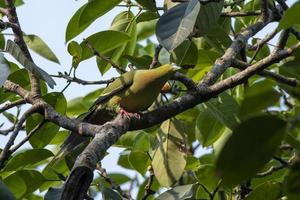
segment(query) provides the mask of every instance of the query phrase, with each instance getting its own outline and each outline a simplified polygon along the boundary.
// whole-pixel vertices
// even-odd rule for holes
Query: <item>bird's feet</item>
[[[140,114],[138,113],[133,113],[129,112],[122,108],[120,109],[120,113],[122,117],[125,117],[129,119],[131,118],[135,118],[140,119]]]

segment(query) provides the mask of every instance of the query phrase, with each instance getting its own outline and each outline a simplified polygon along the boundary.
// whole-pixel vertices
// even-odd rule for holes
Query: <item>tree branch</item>
[[[19,46],[25,55],[29,60],[33,62],[33,60],[31,56],[27,46],[23,38],[23,32],[20,25],[17,14],[16,9],[14,5],[14,1],[12,0],[5,0],[5,3],[7,7],[6,12],[7,10],[7,16],[10,23],[16,25],[11,27],[15,37],[15,41]],[[35,96],[40,97],[41,93],[40,89],[39,80],[35,75],[30,72],[28,72],[29,74],[31,86],[31,91]]]
[[[127,71],[124,69],[116,63],[114,62],[110,59],[106,57],[101,54],[90,44],[88,40],[85,39],[83,40],[87,46],[92,52],[93,54],[101,59],[102,59],[108,63],[111,64],[112,67],[118,70],[123,73],[124,73]]]
[[[9,140],[0,154],[0,168],[1,170],[4,166],[5,161],[6,161],[11,154],[10,149],[11,146],[13,145],[16,138],[19,132],[27,118],[33,114],[41,111],[42,107],[40,104],[35,104],[29,109],[25,112],[17,123],[12,134],[9,139]]]
[[[21,105],[25,104],[27,102],[23,99],[18,99],[20,100],[17,100],[13,102],[6,103],[4,106],[0,107],[0,113],[1,113],[11,108]]]
[[[83,80],[78,78],[74,76],[74,77],[69,76],[67,73],[60,73],[57,75],[50,75],[53,77],[58,78],[62,78],[66,80],[68,81],[66,82],[73,82],[83,85],[95,85],[108,84],[114,81],[115,79],[116,78],[112,78],[108,80],[92,81]]]
[[[216,82],[219,77],[225,72],[227,68],[231,65],[232,61],[240,51],[246,44],[249,38],[253,36],[259,31],[265,27],[268,23],[272,21],[272,16],[268,17],[267,19],[262,15],[258,21],[254,24],[246,28],[238,34],[236,38],[235,38],[230,46],[225,52],[221,58],[217,59],[214,65],[208,73],[204,77],[200,85],[204,87],[207,86],[211,85]]]

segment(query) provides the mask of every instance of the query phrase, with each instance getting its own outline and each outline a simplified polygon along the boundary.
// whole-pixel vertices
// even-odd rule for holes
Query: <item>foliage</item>
[[[140,175],[143,180],[128,176],[127,172],[117,173],[107,172],[98,166],[96,170],[99,174],[93,179],[88,194],[92,198],[101,192],[103,199],[122,199],[133,193],[128,185],[134,187],[135,199],[151,199],[156,198],[161,200],[176,199],[256,199],[300,199],[300,165],[299,156],[300,146],[299,105],[300,58],[298,49],[290,58],[278,59],[279,63],[271,63],[267,72],[259,70],[229,89],[202,99],[199,105],[187,106],[189,109],[152,127],[141,130],[130,131],[120,137],[114,146],[123,149],[117,164]],[[262,2],[266,2],[270,8],[274,10],[273,4],[280,5],[275,0],[225,1],[178,1],[165,0],[163,6],[159,6],[156,0],[135,0],[131,1],[111,0],[102,1],[90,0],[83,5],[73,14],[66,27],[65,42],[72,61],[70,73],[62,73],[55,77],[65,78],[70,83],[94,84],[70,75],[80,67],[82,61],[96,57],[95,67],[99,68],[99,79],[109,71],[115,70],[119,73],[130,68],[145,69],[172,62],[182,67],[181,73],[197,84],[201,82],[206,75],[218,62],[238,36],[237,34],[258,22]],[[40,110],[26,118],[21,128],[26,134],[30,147],[14,149],[0,172],[0,199],[43,199],[60,199],[63,191],[63,184],[71,169],[80,149],[74,149],[57,163],[53,164],[51,160],[70,133],[59,124],[48,120],[46,113]],[[71,99],[65,99],[64,91],[48,92],[47,84],[52,89],[56,84],[52,76],[36,65],[18,43],[11,40],[3,34],[0,38],[0,47],[16,59],[18,64],[5,60],[6,54],[0,54],[0,114],[4,116],[6,124],[11,124],[12,130],[3,129],[0,122],[0,132],[4,135],[13,131],[20,119],[21,107],[26,101],[17,105],[17,114],[6,110],[5,103],[13,103],[22,100],[20,96],[5,89],[4,84],[10,81],[29,91],[32,87],[28,71],[37,76],[41,80],[42,99],[58,113],[73,118],[83,119],[86,112],[101,93],[102,89],[93,91],[86,95]],[[250,68],[252,63],[258,63],[269,55],[276,47],[267,43],[260,44],[261,39],[251,37],[252,41],[243,46],[240,52],[235,52],[227,69],[217,81],[223,81],[244,69],[235,69],[234,56]],[[278,18],[274,19],[280,33],[289,32],[285,48],[292,48],[300,39],[300,19],[299,15],[300,1],[297,1]],[[24,33],[24,40],[28,48],[49,61],[59,63],[57,56],[38,35]],[[162,93],[148,110],[153,110],[194,91],[187,91],[186,86],[178,81],[171,80],[167,94]],[[90,34],[83,42],[76,38],[94,22],[116,7],[120,8],[118,14],[113,18],[110,29]],[[197,153],[199,146],[208,149],[205,155]],[[21,6],[24,1],[16,0],[14,5]],[[246,14],[246,16],[230,16],[235,13]],[[1,7],[5,7],[4,1],[0,1]],[[293,80],[296,84],[285,84]],[[283,77],[284,81],[272,75]]]

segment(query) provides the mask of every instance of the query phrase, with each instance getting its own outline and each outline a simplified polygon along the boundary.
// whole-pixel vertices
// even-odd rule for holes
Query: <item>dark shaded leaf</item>
[[[158,21],[156,29],[156,35],[158,40],[161,45],[169,51],[173,50],[185,40],[190,34],[193,30],[197,17],[198,13],[200,9],[200,4],[198,0],[192,0],[188,3],[179,4],[170,9],[163,14]]]
[[[249,119],[243,122],[233,130],[232,134],[227,140],[218,156],[216,163],[216,169],[218,176],[222,177],[222,182],[225,186],[232,187],[249,178],[254,175],[267,163],[274,153],[276,149],[281,142],[285,133],[286,125],[285,121],[273,115],[261,115]]]

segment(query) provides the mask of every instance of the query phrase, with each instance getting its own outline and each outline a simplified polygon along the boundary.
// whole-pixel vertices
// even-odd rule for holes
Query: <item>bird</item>
[[[139,112],[143,111],[150,107],[156,99],[160,92],[164,88],[170,88],[165,85],[170,78],[180,68],[174,64],[166,64],[156,68],[145,70],[134,70],[126,72],[116,79],[106,87],[97,100],[96,100],[87,113],[82,114],[79,118],[84,122],[99,125],[101,125],[115,118],[119,112],[124,117],[139,117]],[[89,143],[89,139],[80,135],[75,132],[71,132],[62,145],[60,151],[53,159],[56,160],[76,149],[84,147]],[[66,163],[71,170],[74,161],[74,158],[71,163]],[[55,163],[51,161],[48,165],[52,164]]]

